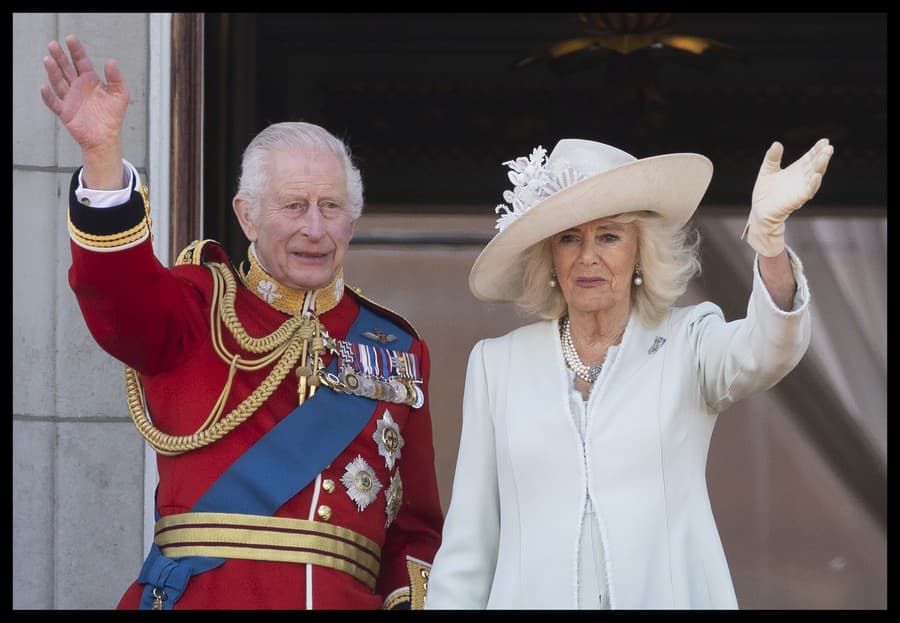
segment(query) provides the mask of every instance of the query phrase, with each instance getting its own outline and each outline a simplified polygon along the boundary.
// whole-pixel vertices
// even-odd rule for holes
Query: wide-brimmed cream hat
[[[527,156],[503,163],[511,169],[508,175],[514,186],[502,194],[507,203],[498,205],[497,233],[476,259],[469,276],[469,288],[476,298],[488,302],[504,302],[516,300],[522,291],[523,253],[534,244],[566,229],[597,219],[633,211],[653,211],[675,226],[684,225],[696,210],[711,181],[713,166],[708,158],[696,153],[667,154],[640,159],[614,147],[595,141],[579,139],[561,139],[548,156],[541,146]]]

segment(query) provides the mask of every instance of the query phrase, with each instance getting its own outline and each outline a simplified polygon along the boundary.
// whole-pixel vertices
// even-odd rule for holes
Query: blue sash
[[[233,463],[192,507],[191,512],[210,512],[235,513],[271,516],[285,503],[310,483],[361,431],[372,416],[377,403],[371,399],[335,392],[321,386],[318,391],[295,409]],[[166,594],[162,608],[170,610],[183,593],[191,576],[220,566],[226,559],[190,556],[172,559],[164,557],[155,543],[150,550],[139,575],[138,582],[145,584],[140,607],[148,610],[154,602],[153,587],[164,587]],[[347,340],[356,343],[376,343],[363,335],[375,326],[398,337],[391,348],[406,351],[411,347],[414,338],[404,329],[360,304],[360,311],[348,333]],[[337,356],[327,368],[332,373],[337,372]]]

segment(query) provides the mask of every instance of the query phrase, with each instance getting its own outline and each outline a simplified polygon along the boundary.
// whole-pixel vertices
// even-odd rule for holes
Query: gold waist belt
[[[195,512],[166,516],[156,522],[154,541],[166,557],[200,556],[285,562],[319,565],[344,571],[374,590],[380,567],[381,548],[371,539],[343,527],[308,520],[240,514]]]

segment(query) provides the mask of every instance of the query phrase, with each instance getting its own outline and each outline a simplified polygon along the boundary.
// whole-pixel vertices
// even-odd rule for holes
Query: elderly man
[[[443,519],[436,482],[428,400],[429,356],[427,347],[407,321],[345,286],[342,266],[363,202],[362,180],[343,143],[318,125],[280,122],[263,130],[246,149],[233,209],[250,243],[246,261],[235,268],[215,241],[195,242],[182,251],[171,270],[153,256],[147,192],[133,166],[123,159],[121,131],[130,95],[115,60],[107,61],[102,82],[77,37],[65,39],[72,61],[54,40],[43,63],[50,83],[41,87],[41,96],[81,147],[83,166],[72,177],[68,222],[72,259],[69,280],[91,333],[102,348],[125,365],[127,402],[137,428],[158,454],[155,540],[139,573],[118,604],[122,609],[359,609],[422,607],[431,562],[439,544]]]

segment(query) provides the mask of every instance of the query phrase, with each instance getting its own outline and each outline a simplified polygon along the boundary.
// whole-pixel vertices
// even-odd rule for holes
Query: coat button
[[[325,521],[329,521],[332,515],[332,510],[329,506],[325,505],[321,505],[317,511],[318,517]]]
[[[322,483],[322,487],[326,493],[333,493],[335,489],[335,482],[331,479],[325,479]]]

